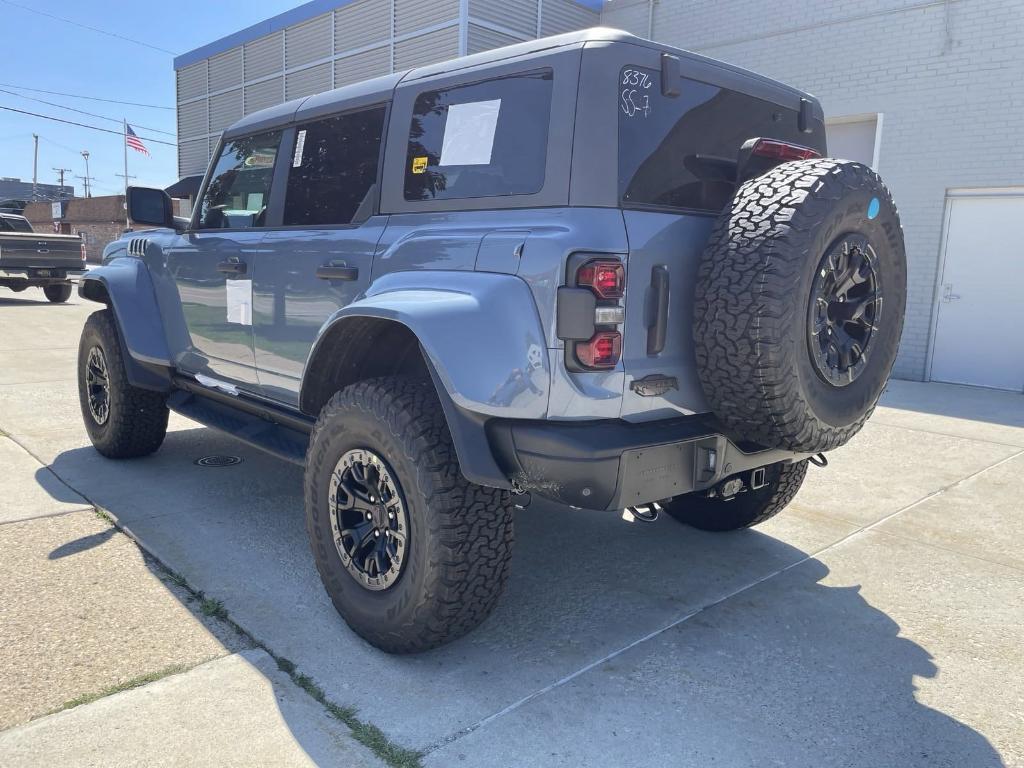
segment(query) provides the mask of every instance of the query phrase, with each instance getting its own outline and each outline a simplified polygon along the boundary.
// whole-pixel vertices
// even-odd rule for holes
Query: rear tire
[[[318,571],[334,606],[353,630],[371,644],[390,653],[419,652],[447,643],[472,630],[492,611],[508,579],[513,538],[513,522],[510,492],[471,484],[462,475],[441,406],[430,382],[394,377],[361,381],[335,394],[323,408],[312,434],[305,471],[305,501],[307,532]]]
[[[72,286],[69,284],[44,285],[44,293],[48,301],[52,303],[64,303],[70,298],[72,291]]]
[[[123,359],[117,326],[111,310],[105,308],[90,315],[83,328],[78,355],[78,377],[80,404],[86,429],[95,448],[100,454],[113,459],[135,458],[151,454],[159,448],[165,437],[169,413],[164,394],[135,387],[128,380]]]
[[[784,509],[799,490],[807,472],[807,459],[795,463],[775,465],[767,468],[766,477],[768,485],[756,490],[746,490],[726,500],[718,496],[709,497],[704,491],[677,497],[662,505],[667,513],[680,522],[705,531],[722,532],[750,527],[766,521]]]

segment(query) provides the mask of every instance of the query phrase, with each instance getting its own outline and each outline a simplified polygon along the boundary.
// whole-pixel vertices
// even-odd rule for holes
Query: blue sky
[[[180,54],[302,3],[283,0],[229,0],[144,3],[119,0],[0,0],[0,50],[5,64],[0,73],[0,105],[120,131],[118,123],[65,110],[2,92],[11,91],[119,120],[124,116],[140,136],[174,141],[174,137],[156,133],[141,126],[174,133],[176,129],[173,56],[49,18],[12,5],[16,3],[153,45]],[[0,110],[0,175],[32,179],[32,133],[39,133],[39,182],[56,183],[55,167],[71,168],[70,177],[85,175],[82,149],[90,151],[90,175],[94,177],[94,195],[118,193],[122,187],[123,160],[122,137]],[[152,155],[148,158],[129,149],[129,173],[136,176],[134,184],[164,187],[177,180],[175,148],[143,139]],[[151,109],[30,92],[12,86],[160,105],[171,109]],[[83,192],[81,180],[72,178],[78,196]]]

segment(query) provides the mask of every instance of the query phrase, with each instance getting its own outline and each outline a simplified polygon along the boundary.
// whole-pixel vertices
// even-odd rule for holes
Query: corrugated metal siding
[[[335,53],[341,53],[390,38],[390,3],[383,0],[361,0],[335,10]]]
[[[537,24],[537,0],[470,0],[469,7],[469,14],[471,18],[475,18],[505,27],[512,31],[517,32],[532,39],[536,36]]]
[[[228,88],[236,87],[241,85],[243,76],[242,65],[242,48],[240,46],[210,58],[208,79],[210,92],[214,92]]]
[[[395,34],[400,35],[443,22],[457,19],[459,12],[459,0],[395,0]],[[400,68],[396,63],[396,69]]]
[[[287,74],[286,78],[285,99],[290,100],[296,98],[326,91],[331,89],[331,79],[332,71],[330,62]]]
[[[244,113],[248,114],[284,102],[284,77],[277,77],[272,79],[263,81],[245,88],[244,97]]]
[[[405,40],[395,44],[395,70],[400,71],[406,69],[447,60],[458,56],[459,42],[458,27],[452,27]]]
[[[194,102],[179,105],[177,113],[177,131],[179,139],[185,139],[199,135],[204,135],[208,134],[207,98]]]
[[[279,31],[249,43],[245,43],[245,80],[249,80],[281,72],[283,68],[283,32]]]
[[[331,14],[325,14],[302,24],[285,29],[285,60],[286,68],[291,68],[331,56],[332,52],[331,42],[332,32]]]
[[[600,15],[596,12],[581,6],[572,0],[543,0],[541,15],[541,33],[542,37],[600,25]]]
[[[520,42],[523,40],[514,37],[472,24],[470,24],[468,30],[468,53],[472,54]]]
[[[338,59],[334,64],[335,70],[335,87],[339,87],[389,73],[390,67],[390,51],[388,46],[382,47],[351,56]]]
[[[209,154],[207,141],[205,138],[200,140],[180,142],[178,146],[178,166],[179,178],[204,172],[208,162]]]
[[[209,97],[209,131],[212,132],[224,130],[242,117],[242,89],[240,88]]]
[[[203,60],[177,71],[177,99],[180,101],[207,94],[207,61]]]

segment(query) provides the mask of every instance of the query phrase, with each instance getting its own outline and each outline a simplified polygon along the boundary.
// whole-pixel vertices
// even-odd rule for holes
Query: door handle
[[[325,280],[333,280],[354,281],[358,279],[358,268],[345,265],[326,264],[318,267],[316,271],[316,277]]]
[[[217,269],[219,272],[229,274],[242,275],[247,272],[247,265],[244,261],[228,261],[218,262]]]
[[[665,347],[668,325],[669,299],[669,273],[667,267],[663,265],[657,265],[652,268],[651,281],[651,300],[650,315],[648,319],[647,352],[648,356],[655,356],[661,353]]]

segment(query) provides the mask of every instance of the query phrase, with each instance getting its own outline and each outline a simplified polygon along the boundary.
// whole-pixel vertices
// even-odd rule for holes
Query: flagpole
[[[127,130],[127,126],[126,117],[123,120],[123,141],[124,163],[124,187],[125,205],[126,229],[131,229],[130,217],[127,205],[127,193],[129,181],[128,173]]]

